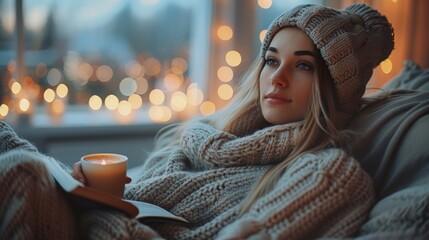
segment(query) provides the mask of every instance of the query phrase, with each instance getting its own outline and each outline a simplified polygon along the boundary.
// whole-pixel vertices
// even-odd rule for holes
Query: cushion
[[[408,89],[425,91],[429,91],[429,69],[422,69],[419,65],[414,62],[410,60],[405,60],[402,72],[398,76],[394,78],[382,88],[386,90],[403,89]]]
[[[429,69],[422,69],[416,64],[411,61],[407,61],[400,75],[388,83],[383,89],[392,91],[391,96],[367,105],[352,119],[350,127],[359,133],[352,147],[352,153],[366,171],[372,176],[377,197],[377,201],[370,213],[369,220],[362,226],[360,239],[398,239],[405,238],[420,239],[429,233]],[[393,90],[395,89],[409,89],[407,90]]]

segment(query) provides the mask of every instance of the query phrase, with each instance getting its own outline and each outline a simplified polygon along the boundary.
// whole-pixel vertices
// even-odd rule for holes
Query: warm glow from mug
[[[233,67],[234,67],[238,66],[241,62],[241,56],[239,52],[233,50],[231,51],[230,51],[226,54],[225,59],[228,64],[229,65]]]
[[[233,32],[232,28],[226,25],[222,25],[224,26],[220,26],[217,30],[217,36],[222,40],[230,40],[233,36]]]
[[[95,95],[94,95],[90,97],[89,102],[89,107],[93,110],[97,110],[101,109],[102,105],[102,100],[99,96]]]
[[[219,97],[224,100],[228,100],[232,98],[234,92],[232,87],[230,85],[226,84],[221,84],[223,85],[220,85],[217,92]]]

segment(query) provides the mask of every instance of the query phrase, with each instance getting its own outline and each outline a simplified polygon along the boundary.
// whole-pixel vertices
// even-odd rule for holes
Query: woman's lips
[[[266,101],[271,104],[276,104],[289,103],[293,101],[290,98],[273,93],[270,93],[266,95],[265,98]]]

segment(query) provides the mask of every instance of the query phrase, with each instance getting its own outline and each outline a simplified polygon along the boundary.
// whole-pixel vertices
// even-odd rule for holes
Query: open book
[[[157,221],[164,220],[171,220],[188,223],[188,221],[181,217],[177,216],[158,206],[148,203],[137,201],[125,200],[101,191],[85,186],[80,182],[75,179],[64,169],[60,165],[55,159],[47,157],[45,162],[47,167],[59,185],[64,191],[79,197],[87,199],[100,204],[120,210],[127,214],[129,217],[138,219],[140,221],[153,220]]]

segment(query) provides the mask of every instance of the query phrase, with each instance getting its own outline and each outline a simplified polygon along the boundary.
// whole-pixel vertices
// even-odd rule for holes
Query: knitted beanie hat
[[[348,113],[354,113],[360,105],[361,99],[365,91],[366,85],[372,75],[373,69],[389,56],[394,46],[393,28],[386,18],[377,11],[370,7],[364,4],[354,4],[342,10],[338,10],[322,6],[308,4],[298,6],[284,13],[274,20],[269,27],[261,48],[262,57],[264,57],[268,47],[275,34],[281,29],[285,27],[295,27],[299,28],[307,34],[320,52],[322,57],[327,65],[334,83],[336,93],[339,103],[339,110]]]

